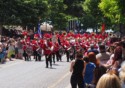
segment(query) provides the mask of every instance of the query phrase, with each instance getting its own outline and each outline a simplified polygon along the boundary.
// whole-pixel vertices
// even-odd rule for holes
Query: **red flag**
[[[105,31],[105,24],[103,22],[102,27],[101,33],[104,33]]]

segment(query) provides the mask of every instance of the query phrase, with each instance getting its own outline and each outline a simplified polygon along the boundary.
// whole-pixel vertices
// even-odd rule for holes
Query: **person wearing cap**
[[[38,43],[38,35],[36,33],[34,36],[34,40],[32,40],[32,43],[33,53],[35,61],[38,61],[38,54],[37,49],[40,47]]]
[[[26,41],[24,41],[23,46],[23,56],[26,62],[27,60],[28,62],[28,55],[26,51],[27,47],[27,45]]]
[[[57,40],[54,44],[54,53],[55,51],[57,61],[62,61],[61,56],[59,52],[60,46]]]
[[[69,54],[69,50],[71,49],[71,46],[69,40],[70,39],[65,40],[64,45],[64,46],[66,53],[67,61],[68,63],[70,58]]]
[[[39,48],[37,49],[38,57],[38,61],[41,61],[41,58],[43,54],[43,49],[44,39],[39,39],[38,42]]]
[[[49,34],[47,34],[43,37],[47,40],[45,42],[44,40],[43,48],[46,61],[46,68],[48,68],[50,62],[50,68],[52,68],[52,54],[54,47],[51,39],[51,35]]]

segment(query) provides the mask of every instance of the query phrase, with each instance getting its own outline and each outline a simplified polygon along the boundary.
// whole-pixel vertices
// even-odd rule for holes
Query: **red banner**
[[[105,24],[103,22],[102,27],[101,33],[104,33],[105,31]]]

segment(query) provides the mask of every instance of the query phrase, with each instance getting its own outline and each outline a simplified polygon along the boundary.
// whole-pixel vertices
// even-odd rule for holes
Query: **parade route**
[[[39,62],[32,59],[32,61],[27,61],[27,62],[23,60],[17,60],[8,62],[5,64],[1,64],[0,67],[0,88],[70,88],[69,83],[70,85],[70,77],[71,73],[69,72],[70,62],[66,62],[66,58],[67,57],[63,56],[63,61],[61,62],[57,62],[54,64],[52,69],[50,68],[45,68],[45,59],[43,56],[42,61]]]

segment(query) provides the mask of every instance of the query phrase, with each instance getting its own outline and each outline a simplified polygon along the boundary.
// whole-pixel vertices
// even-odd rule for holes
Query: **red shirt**
[[[54,44],[54,52],[57,52],[59,49],[59,44],[60,43],[56,42]]]
[[[47,45],[45,42],[43,46],[44,52],[44,54],[47,55],[52,54],[52,50],[51,49],[53,46],[52,42],[47,42]]]
[[[67,51],[70,47],[70,45],[69,41],[66,40],[64,43],[64,47]]]
[[[32,46],[33,50],[38,50],[36,49],[40,46],[38,46],[38,42],[36,40],[32,40]]]

